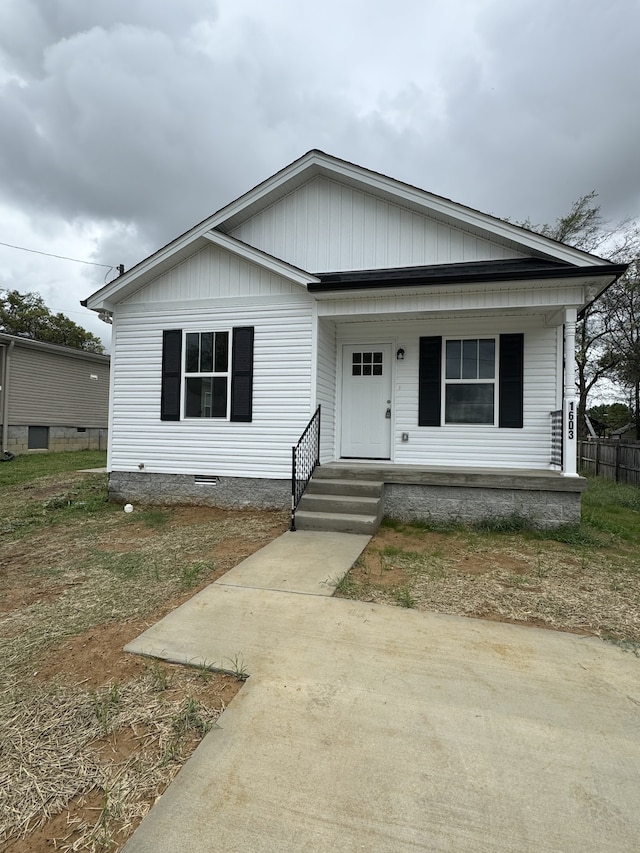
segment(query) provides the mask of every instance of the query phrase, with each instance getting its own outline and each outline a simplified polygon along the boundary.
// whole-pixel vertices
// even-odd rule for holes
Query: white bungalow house
[[[298,456],[298,493],[316,461],[320,462],[298,512],[299,525],[370,529],[381,512],[395,517],[473,520],[486,516],[525,515],[542,526],[578,521],[583,480],[576,473],[574,342],[577,314],[626,268],[378,173],[313,149],[89,297],[82,304],[113,319],[113,342],[108,462],[111,496],[132,501],[287,507],[290,502],[292,450],[311,421]],[[341,521],[339,509],[351,515],[350,523]]]

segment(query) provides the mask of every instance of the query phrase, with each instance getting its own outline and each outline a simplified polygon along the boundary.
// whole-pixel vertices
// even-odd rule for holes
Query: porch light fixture
[[[405,351],[402,347],[397,350],[396,356],[397,360],[404,360],[405,356]]]

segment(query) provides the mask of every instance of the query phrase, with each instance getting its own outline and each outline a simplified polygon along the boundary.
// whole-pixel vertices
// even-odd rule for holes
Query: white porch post
[[[578,404],[576,388],[575,336],[576,330],[577,308],[565,308],[564,327],[564,362],[563,425],[563,476],[577,476],[577,414]]]

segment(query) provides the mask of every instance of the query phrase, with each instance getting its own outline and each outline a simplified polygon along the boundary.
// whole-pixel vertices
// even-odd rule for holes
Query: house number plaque
[[[575,402],[571,401],[569,404],[568,415],[568,440],[574,440],[575,418]]]

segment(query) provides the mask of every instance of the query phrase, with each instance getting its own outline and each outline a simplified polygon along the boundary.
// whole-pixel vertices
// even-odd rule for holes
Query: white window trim
[[[442,391],[441,396],[441,426],[470,429],[491,428],[498,426],[499,399],[498,401],[499,389],[498,375],[499,367],[499,336],[490,334],[477,335],[451,335],[442,339],[441,372]],[[446,379],[446,359],[447,341],[464,341],[467,340],[494,340],[494,379]],[[446,420],[446,385],[468,385],[470,384],[492,384],[494,388],[493,411],[493,421],[489,423],[468,423],[450,422]]]
[[[215,329],[208,328],[204,329],[183,329],[181,376],[181,399],[180,404],[181,420],[186,420],[192,422],[221,422],[230,421],[231,397],[231,371],[232,341],[232,328],[221,328]],[[227,378],[227,386],[226,417],[190,417],[186,415],[186,390],[187,380],[195,378]],[[209,334],[227,333],[228,339],[227,371],[223,372],[200,372],[194,373],[186,371],[187,345],[187,334]],[[215,364],[215,338],[214,340],[214,366]]]

